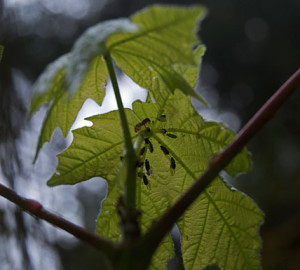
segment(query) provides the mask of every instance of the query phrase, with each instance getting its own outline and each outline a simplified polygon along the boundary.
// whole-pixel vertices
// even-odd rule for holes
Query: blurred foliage
[[[222,0],[182,1],[164,1],[164,3],[183,4],[201,3],[208,7],[209,15],[202,25],[201,36],[208,49],[204,58],[201,80],[202,87],[215,96],[213,105],[220,113],[228,109],[241,117],[241,122],[245,123],[280,85],[300,66],[300,37],[299,33],[300,21],[300,0],[281,1],[277,0]],[[300,269],[300,239],[299,235],[300,219],[299,215],[300,205],[300,126],[298,118],[300,114],[300,94],[296,93],[256,138],[250,143],[249,148],[253,155],[253,169],[250,174],[244,175],[233,181],[234,185],[255,199],[266,214],[266,222],[262,229],[262,236],[265,244],[262,252],[264,269]],[[42,6],[41,1],[23,8],[23,14],[31,14],[31,20],[26,25],[19,14],[21,9],[5,7],[4,1],[0,0],[0,43],[6,47],[1,65],[3,70],[18,70],[31,81],[35,80],[47,64],[69,50],[76,38],[89,26],[106,19],[129,15],[147,5],[158,2],[149,0],[108,1],[104,6],[100,6],[99,2],[90,0],[91,5],[97,5],[97,8],[91,9],[83,16],[71,16],[62,12],[56,13]],[[89,260],[90,253],[82,253],[82,248],[76,247],[71,249],[61,246],[60,252],[64,269],[82,269],[81,265],[74,265],[73,258],[79,254]],[[11,85],[1,89],[1,99],[5,100],[6,91],[12,84],[1,74],[1,84]],[[24,103],[14,104],[14,112],[23,113]],[[89,269],[97,269],[97,266],[84,266]],[[15,93],[20,95],[21,89],[17,89]],[[93,222],[94,215],[88,219]]]

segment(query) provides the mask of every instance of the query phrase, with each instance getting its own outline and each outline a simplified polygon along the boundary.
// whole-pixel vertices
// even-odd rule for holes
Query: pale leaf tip
[[[108,38],[113,34],[117,32],[134,32],[138,31],[139,27],[126,18],[120,18],[99,23],[92,27],[86,30],[76,42],[73,47],[71,52],[72,56],[68,64],[67,68],[66,77],[66,81],[68,85],[68,90],[71,95],[78,89],[83,78],[88,69],[93,58],[98,55],[102,55],[106,53],[106,46],[105,44]]]
[[[32,92],[34,96],[40,94],[42,94],[48,91],[51,85],[51,83],[53,79],[59,70],[66,68],[68,62],[70,58],[70,54],[64,54],[56,60],[48,65],[45,70],[38,78],[35,83],[34,83]]]

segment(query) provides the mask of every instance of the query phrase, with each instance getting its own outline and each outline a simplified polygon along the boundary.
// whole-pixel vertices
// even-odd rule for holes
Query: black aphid
[[[162,122],[166,122],[166,115],[163,114],[157,118],[157,120]]]
[[[147,186],[149,182],[148,183],[148,179],[146,175],[144,173],[143,178],[143,183]]]
[[[142,124],[141,123],[137,123],[139,124],[136,124],[135,128],[135,132],[137,132],[142,128]]]
[[[151,169],[149,161],[146,159],[145,162],[145,166],[146,174],[149,176],[151,176],[153,173],[152,169]]]
[[[153,151],[153,146],[151,142],[150,142],[148,146],[149,146],[149,149],[152,154]]]
[[[170,167],[171,169],[175,170],[176,166],[175,160],[172,156],[171,158],[170,162],[171,160]]]
[[[148,146],[151,153],[153,152],[153,146],[151,142],[148,138],[145,138],[145,142]]]
[[[177,136],[173,134],[169,133],[166,134],[166,135],[171,138],[175,138],[173,139],[177,138]]]
[[[146,171],[149,171],[150,169],[150,164],[147,158],[145,161],[145,167]]]
[[[124,156],[120,156],[120,161],[123,161],[124,160]]]
[[[161,130],[160,128],[160,132],[164,134],[168,131],[167,130],[163,128]]]
[[[149,118],[145,118],[141,123],[142,125],[146,125],[146,124],[150,123],[150,119]]]
[[[137,124],[136,124],[135,128],[135,132],[138,132],[142,127],[143,126],[144,126],[149,123],[150,123],[150,119],[149,118],[145,118],[143,121]],[[150,132],[150,129],[149,130]]]
[[[140,151],[140,156],[142,156],[143,155],[145,151],[145,147],[142,147]]]
[[[168,155],[169,154],[169,150],[165,147],[161,145],[160,147],[162,151],[163,151],[165,155]]]

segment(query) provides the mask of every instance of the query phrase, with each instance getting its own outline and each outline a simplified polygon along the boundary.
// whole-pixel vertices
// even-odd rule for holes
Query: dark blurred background
[[[0,0],[0,44],[5,46],[3,60],[0,65],[0,145],[1,183],[5,183],[25,196],[38,198],[42,203],[60,213],[62,209],[67,209],[64,216],[93,230],[97,210],[94,205],[99,205],[99,196],[89,184],[82,184],[74,191],[74,187],[58,187],[53,190],[45,187],[45,182],[55,169],[56,163],[55,154],[68,144],[57,131],[51,144],[45,146],[38,165],[32,166],[33,148],[44,112],[43,108],[28,124],[25,118],[31,92],[31,85],[47,64],[68,51],[78,36],[88,27],[103,20],[127,16],[147,5],[160,2],[147,0],[97,0],[42,0]],[[226,0],[180,1],[160,1],[172,4],[205,4],[209,10],[209,15],[201,25],[200,36],[207,49],[202,67],[200,92],[210,101],[211,107],[201,111],[206,118],[224,122],[236,132],[246,122],[289,76],[300,67],[300,0]],[[250,173],[230,180],[233,185],[254,199],[267,216],[261,230],[261,236],[263,240],[262,259],[264,269],[300,269],[300,95],[299,90],[281,109],[276,116],[252,141],[248,147],[253,156],[253,168]],[[4,199],[0,199],[0,269],[73,269],[102,269],[96,251],[43,223],[38,222],[19,211]],[[103,188],[103,183],[99,184],[96,179],[92,185],[96,185],[99,190]]]

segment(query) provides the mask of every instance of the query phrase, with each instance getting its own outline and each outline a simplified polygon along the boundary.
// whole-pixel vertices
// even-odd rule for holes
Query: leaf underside
[[[107,70],[103,58],[100,56],[95,58],[91,64],[79,89],[74,95],[70,96],[67,91],[64,79],[65,73],[65,66],[61,67],[52,80],[48,92],[41,94],[36,94],[32,102],[32,108],[30,114],[32,114],[34,110],[36,110],[43,104],[52,103],[48,109],[48,111],[43,123],[39,139],[35,157],[36,158],[43,144],[50,141],[53,133],[56,127],[60,127],[61,130],[64,137],[67,135],[76,118],[76,117],[84,102],[87,98],[91,98],[100,105],[103,99],[107,77]]]
[[[152,154],[147,144],[142,161],[148,160],[151,168],[151,174],[148,178],[149,184],[145,185],[141,178],[137,178],[137,207],[142,210],[142,231],[146,230],[151,224],[153,219],[157,218],[193,183],[194,179],[205,170],[210,159],[233,139],[234,134],[222,125],[211,122],[205,122],[192,107],[189,99],[176,90],[174,95],[169,93],[159,103],[143,103],[138,101],[133,104],[133,110],[127,110],[127,115],[132,135],[136,124],[147,118],[151,119],[149,140],[153,146]],[[257,234],[258,228],[262,221],[261,212],[249,198],[241,193],[232,190],[220,179],[216,179],[178,222],[182,237],[183,257],[187,269],[201,269],[207,265],[216,263],[225,269],[259,269],[259,258],[260,240]],[[108,191],[107,198],[102,205],[102,210],[97,223],[97,232],[115,241],[119,240],[120,234],[118,226],[119,221],[116,213],[115,204],[121,192],[124,183],[117,182],[115,176],[121,166],[120,156],[123,152],[123,139],[117,111],[88,118],[93,123],[93,127],[85,127],[74,131],[74,140],[69,149],[58,156],[59,160],[58,171],[49,181],[48,185],[67,184],[74,184],[88,179],[95,176],[100,176],[106,179],[108,183]],[[250,167],[250,160],[247,151],[243,150],[226,169],[230,175],[234,175],[238,172],[247,172]],[[157,252],[152,263],[153,269],[162,269],[172,253],[172,244],[168,237],[159,249],[165,252]],[[163,82],[155,79],[153,86],[162,87]],[[175,159],[176,165],[175,171],[171,167],[171,158]],[[169,150],[168,156],[160,149],[161,145]],[[162,111],[166,118],[165,122],[159,121]],[[139,172],[146,173],[144,165]],[[171,134],[178,137],[172,138],[166,134]],[[164,103],[163,109],[157,104]],[[201,254],[209,254],[202,258]],[[169,253],[169,257],[164,256]]]
[[[142,210],[141,226],[144,233],[153,221],[157,218],[180,197],[183,192],[203,173],[212,157],[232,141],[234,134],[222,124],[213,122],[206,122],[195,110],[191,104],[191,96],[197,96],[194,91],[199,70],[199,63],[205,47],[199,45],[192,54],[191,48],[197,41],[194,32],[194,24],[205,15],[205,11],[202,7],[178,8],[153,6],[131,17],[131,21],[139,27],[138,32],[124,33],[112,33],[108,38],[105,45],[119,67],[136,82],[149,91],[147,102],[135,101],[132,110],[126,108],[126,112],[133,143],[139,134],[149,140],[140,146],[145,148],[145,152],[140,158],[144,164],[138,168],[138,175],[147,175],[148,185],[145,184],[142,177],[137,177],[137,207]],[[186,269],[202,269],[208,265],[217,264],[223,269],[260,269],[259,251],[261,243],[257,232],[262,220],[262,214],[254,202],[245,195],[230,188],[221,178],[217,178],[184,214],[178,222],[182,240],[183,258]],[[120,158],[124,152],[123,136],[117,110],[108,113],[87,118],[93,123],[93,127],[84,127],[73,131],[74,137],[72,145],[65,151],[58,155],[59,162],[56,173],[48,180],[48,185],[75,184],[97,176],[104,178],[108,183],[108,195],[102,203],[102,209],[97,222],[97,233],[116,241],[120,240],[119,221],[115,206],[124,184],[118,176],[122,170],[122,162]],[[88,96],[101,103],[107,78],[107,72],[101,55],[97,55],[92,61],[75,95],[68,97],[65,79],[66,67],[60,67],[51,81],[51,86],[44,96],[37,96],[32,108],[36,109],[42,104],[52,102],[42,133],[39,146],[50,138],[55,126],[60,126],[65,135],[83,102]],[[166,237],[153,257],[151,269],[163,269],[173,253],[171,240]],[[226,172],[232,176],[249,171],[251,164],[248,153],[245,148],[226,168]],[[151,120],[137,131],[135,126],[147,118]],[[149,165],[145,167],[146,159]]]
[[[196,31],[195,26],[206,16],[206,9],[199,6],[194,6],[190,8],[168,7],[167,12],[159,6],[154,6],[131,17],[131,21],[138,25],[140,30],[134,33],[117,33],[111,36],[107,42],[107,48],[118,66],[130,77],[138,84],[144,88],[150,90],[152,82],[152,78],[158,76],[162,79],[171,93],[176,89],[180,89],[183,93],[193,96],[200,100],[205,104],[204,100],[196,94],[194,90],[176,70],[173,66],[177,64],[195,65],[192,49],[199,42],[196,36]]]

